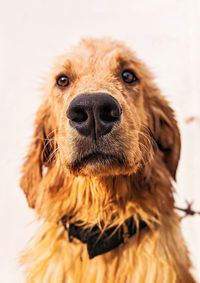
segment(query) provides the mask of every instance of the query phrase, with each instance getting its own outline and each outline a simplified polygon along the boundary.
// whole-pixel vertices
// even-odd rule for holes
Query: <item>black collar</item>
[[[100,229],[98,225],[94,225],[93,227],[89,228],[84,228],[80,226],[81,222],[69,223],[69,218],[65,215],[61,220],[64,227],[68,232],[69,239],[77,238],[83,243],[87,245],[88,254],[90,259],[94,257],[102,254],[112,250],[119,246],[120,244],[125,243],[127,239],[131,237],[143,229],[147,226],[146,222],[140,219],[137,226],[133,218],[133,217],[126,219],[124,223],[118,227],[116,226],[106,229],[103,233]]]

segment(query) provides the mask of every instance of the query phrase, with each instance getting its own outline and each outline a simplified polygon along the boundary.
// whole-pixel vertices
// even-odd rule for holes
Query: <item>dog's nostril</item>
[[[73,111],[70,111],[70,115],[69,115],[70,120],[76,123],[81,123],[85,122],[88,118],[88,114],[87,113],[84,109],[80,108],[74,108]]]
[[[102,122],[108,123],[112,122],[116,122],[120,120],[119,119],[121,114],[121,112],[119,108],[115,108],[115,109],[110,106],[102,106],[100,109],[99,114],[100,112],[99,116]]]

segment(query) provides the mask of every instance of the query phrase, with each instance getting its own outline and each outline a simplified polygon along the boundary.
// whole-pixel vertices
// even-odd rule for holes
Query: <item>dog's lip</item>
[[[120,165],[124,164],[124,162],[123,158],[117,155],[118,154],[107,153],[99,151],[94,151],[90,153],[85,155],[80,158],[79,158],[74,161],[72,166],[69,166],[73,169],[79,169],[89,163],[93,164],[98,163],[110,163]]]
[[[116,159],[116,156],[112,155],[114,154],[110,154],[101,152],[96,151],[98,152],[93,152],[89,154],[84,156],[82,159],[83,162],[97,161],[96,162],[105,160],[110,159]]]

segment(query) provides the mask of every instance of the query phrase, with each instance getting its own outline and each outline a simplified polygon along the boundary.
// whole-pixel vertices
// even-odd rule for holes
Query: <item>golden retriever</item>
[[[26,268],[26,283],[32,283],[151,283],[188,283],[195,282],[190,272],[191,265],[186,247],[181,234],[179,219],[174,210],[173,184],[180,155],[180,135],[173,111],[166,100],[161,94],[146,66],[139,60],[133,52],[122,43],[108,38],[101,39],[83,39],[80,43],[58,59],[46,83],[44,100],[36,115],[34,135],[24,166],[20,185],[26,195],[30,207],[35,208],[38,218],[43,221],[41,229],[25,251],[21,260]]]

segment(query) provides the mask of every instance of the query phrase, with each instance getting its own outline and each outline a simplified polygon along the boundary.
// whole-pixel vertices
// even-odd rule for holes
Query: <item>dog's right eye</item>
[[[67,87],[69,84],[69,77],[65,75],[61,75],[57,77],[56,84],[60,87]]]
[[[136,83],[138,80],[138,79],[134,73],[132,71],[128,70],[124,70],[121,75],[124,82],[128,84]]]

